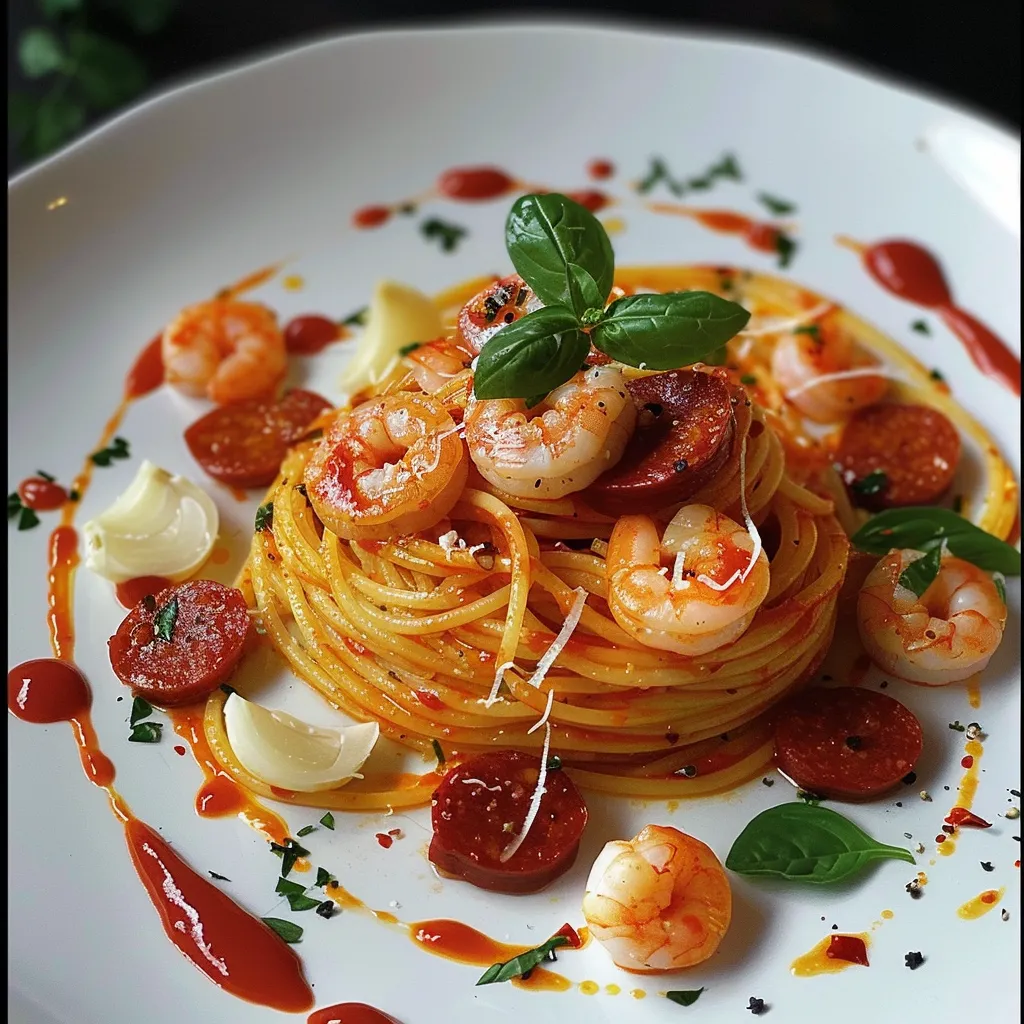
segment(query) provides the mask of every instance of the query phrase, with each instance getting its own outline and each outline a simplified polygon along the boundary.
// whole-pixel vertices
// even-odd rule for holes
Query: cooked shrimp
[[[1002,639],[1007,610],[990,576],[969,562],[944,554],[937,577],[920,597],[899,583],[900,574],[922,553],[911,550],[894,550],[880,560],[868,575],[858,595],[857,618],[861,639],[872,660],[883,670],[915,683],[940,686],[965,679],[985,668]]]
[[[468,367],[475,355],[459,344],[458,340],[443,337],[421,344],[406,354],[405,359],[421,389],[426,393],[433,394]]]
[[[763,550],[755,550],[755,540],[745,528],[706,505],[692,504],[679,509],[660,540],[655,522],[645,515],[621,516],[612,532],[606,557],[609,608],[618,624],[643,645],[691,656],[703,654],[735,641],[748,628],[769,589],[769,562]]]
[[[364,403],[351,411],[342,412],[328,430],[305,469],[303,479],[311,505],[325,526],[341,538],[354,540],[391,538],[429,529],[448,514],[462,493],[469,469],[465,446],[458,434],[459,429],[442,405],[430,396],[401,392]]]
[[[715,953],[730,924],[732,908],[731,889],[720,861],[706,844],[671,827],[648,825],[632,840],[608,842],[593,864],[587,883],[582,909],[592,936],[603,945],[619,968],[641,973],[670,971],[697,965]]]
[[[184,309],[164,331],[161,348],[166,379],[171,384],[190,394],[208,397],[219,404],[237,402],[271,393],[284,378],[288,365],[284,338],[274,313],[263,305],[225,298],[211,300]]]
[[[552,392],[538,405],[528,411],[524,400],[514,399],[469,400],[465,416],[466,438],[472,459],[482,476],[497,487],[514,496],[555,499],[584,488],[619,461],[636,424],[636,410],[619,369],[611,367],[593,367],[580,372]]]
[[[819,423],[834,423],[843,420],[857,409],[877,403],[887,391],[887,380],[882,374],[871,372],[880,365],[875,358],[859,347],[850,334],[841,328],[831,318],[825,317],[819,322],[815,333],[786,333],[779,338],[772,351],[771,369],[785,396],[806,417]]]
[[[506,325],[544,305],[519,275],[515,274],[500,280],[496,281],[469,300],[458,315],[458,331],[465,345],[475,354],[479,354],[487,341]]]

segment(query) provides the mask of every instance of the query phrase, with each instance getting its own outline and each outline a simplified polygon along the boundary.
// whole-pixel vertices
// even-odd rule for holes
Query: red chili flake
[[[943,832],[952,835],[956,830],[955,826],[948,824],[944,824],[942,827]]]
[[[674,745],[679,741],[679,734],[671,731],[665,733],[665,738],[667,742]]]
[[[176,754],[183,757],[186,753],[186,747],[179,745],[175,745],[173,748]]]
[[[394,838],[399,839],[404,837],[403,829],[397,828],[388,831],[388,835]]]
[[[610,178],[614,173],[615,167],[610,161],[603,159],[594,159],[587,165],[587,171],[590,177],[599,180]]]
[[[995,892],[990,890],[982,894],[980,898],[982,903],[991,904],[996,901],[998,894]]]
[[[437,694],[431,691],[421,690],[416,690],[416,696],[420,703],[429,708],[436,710],[442,710],[446,707]]]
[[[375,837],[380,846],[385,849],[389,849],[393,844],[394,840],[390,835],[382,833],[377,833]]]
[[[566,922],[555,934],[555,936],[563,936],[568,939],[571,948],[581,948],[582,944],[582,940],[576,930]]]
[[[987,828],[991,827],[991,823],[981,818],[966,808],[960,807],[953,807],[944,820],[949,823],[955,826],[964,826],[980,828]]]
[[[961,761],[961,766],[966,769],[970,769],[974,763],[974,757],[971,755],[965,755]]]
[[[365,207],[355,212],[352,219],[355,227],[360,228],[371,228],[379,226],[387,221],[391,215],[390,209],[386,206],[374,205]]]
[[[869,966],[865,944],[863,940],[855,936],[831,935],[829,948],[826,952],[826,956],[831,959],[837,959],[864,966]]]

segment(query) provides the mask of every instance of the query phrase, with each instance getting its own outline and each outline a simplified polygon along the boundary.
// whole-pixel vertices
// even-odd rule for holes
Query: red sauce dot
[[[181,745],[175,745],[173,748],[176,754],[183,757],[186,753],[186,748]]]
[[[989,891],[982,894],[980,898],[983,903],[987,904],[991,904],[995,901],[997,894],[991,891]]]
[[[91,693],[83,675],[74,664],[54,659],[34,659],[21,664],[8,671],[8,707],[10,712],[24,721],[41,724],[69,721],[87,712],[91,704]]]
[[[838,959],[865,966],[869,966],[865,944],[863,940],[855,936],[832,935],[829,948],[826,952],[826,956],[831,959]]]
[[[505,194],[511,190],[515,182],[506,172],[494,167],[464,167],[450,169],[442,174],[438,180],[437,189],[442,195],[455,200],[476,201],[491,199]]]
[[[935,837],[936,843],[941,843],[945,842],[946,838],[945,834],[940,834]]]
[[[962,758],[961,762],[961,766],[966,769],[970,769],[974,763],[974,759],[972,755],[967,755]]]
[[[380,846],[385,849],[389,849],[393,844],[394,840],[392,836],[384,833],[377,833],[375,837]]]
[[[391,211],[389,207],[378,205],[371,205],[357,210],[353,215],[353,226],[364,229],[377,227],[385,223],[391,217]]]
[[[774,253],[777,249],[780,232],[774,225],[766,223],[752,223],[745,231],[744,236],[748,245],[755,250]]]
[[[333,321],[321,315],[305,315],[296,317],[289,321],[284,328],[284,337],[287,351],[298,354],[316,354],[340,337],[338,325]]]
[[[569,198],[581,205],[591,212],[597,212],[607,206],[610,201],[608,197],[605,193],[595,190],[584,190],[569,193]]]
[[[615,167],[611,162],[605,159],[593,159],[587,166],[587,172],[591,178],[598,180],[602,180],[610,178],[615,173]]]
[[[18,495],[23,505],[37,511],[50,511],[60,508],[66,501],[68,496],[65,488],[54,482],[46,480],[40,477],[29,477],[18,486]]]
[[[1014,867],[1019,869],[1020,867],[1020,860],[1018,860],[1014,862]]]

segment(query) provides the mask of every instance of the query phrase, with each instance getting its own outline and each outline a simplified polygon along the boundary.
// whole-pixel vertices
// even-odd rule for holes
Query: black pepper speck
[[[905,966],[911,970],[915,970],[923,964],[925,959],[920,952],[908,952],[905,956]]]
[[[980,862],[983,870],[987,872],[991,872],[994,871],[994,865],[990,862]]]
[[[768,1006],[763,999],[756,997],[750,997],[746,1008],[755,1016],[764,1014],[768,1010]]]

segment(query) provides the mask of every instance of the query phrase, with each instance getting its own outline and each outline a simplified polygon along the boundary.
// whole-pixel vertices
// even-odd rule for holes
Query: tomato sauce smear
[[[587,807],[571,779],[562,771],[548,771],[536,818],[519,848],[503,862],[502,855],[523,828],[542,766],[535,756],[514,751],[500,751],[479,755],[451,770],[434,794],[432,805],[433,834],[428,857],[439,871],[489,891],[517,894],[536,892],[568,870],[574,862],[587,818]]]

